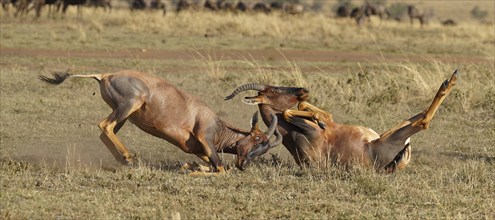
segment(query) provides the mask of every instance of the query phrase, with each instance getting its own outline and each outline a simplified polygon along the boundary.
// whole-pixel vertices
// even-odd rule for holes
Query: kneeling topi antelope
[[[266,132],[261,132],[257,125],[257,112],[252,119],[252,127],[249,132],[232,126],[221,120],[210,108],[193,96],[176,88],[175,86],[160,78],[136,71],[125,70],[114,73],[83,75],[73,75],[66,73],[54,73],[52,78],[40,75],[40,79],[48,83],[58,85],[68,78],[92,78],[98,81],[102,98],[114,111],[98,125],[102,132],[100,138],[117,160],[125,164],[134,163],[129,151],[115,135],[128,119],[142,130],[157,137],[164,139],[177,146],[185,152],[196,155],[213,166],[215,172],[224,172],[224,167],[217,152],[221,151],[237,155],[236,166],[243,171],[255,157],[275,146],[281,142],[281,136],[276,129],[277,119],[274,115]],[[269,139],[274,132],[277,139],[272,143]]]

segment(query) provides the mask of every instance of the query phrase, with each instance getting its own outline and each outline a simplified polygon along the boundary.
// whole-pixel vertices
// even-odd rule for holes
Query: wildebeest
[[[176,12],[178,13],[185,10],[197,10],[201,8],[197,3],[198,2],[193,2],[190,0],[179,0],[176,5]]]
[[[336,12],[336,16],[341,18],[350,17],[352,10],[353,9],[350,2],[345,2],[337,7]]]
[[[131,11],[136,10],[142,10],[146,8],[147,6],[145,1],[143,0],[133,0],[131,3],[130,7]]]
[[[281,10],[279,11],[283,10],[285,4],[289,3],[288,2],[282,1],[274,1],[270,3],[270,8],[273,10]]]
[[[14,16],[21,16],[26,13],[28,12],[28,7],[32,2],[32,0],[17,0],[15,6],[16,10],[14,14]]]
[[[152,0],[150,4],[150,9],[158,10],[162,10],[162,14],[165,15],[166,15],[167,11],[167,7],[165,2],[161,0]]]
[[[34,9],[37,18],[41,16],[41,12],[43,7],[48,4],[49,10],[48,16],[49,14],[49,17],[52,13],[51,7],[54,5],[59,4],[60,0],[17,0],[16,11],[14,15],[16,16],[20,15],[21,16],[28,13],[29,11]]]
[[[457,24],[457,22],[455,20],[451,19],[447,19],[442,21],[441,20],[441,24],[444,26],[456,26]]]
[[[364,21],[369,20],[371,16],[378,16],[380,19],[380,21],[384,19],[388,19],[390,16],[390,14],[386,7],[382,5],[377,5],[366,2],[365,4],[360,7],[358,7],[354,8],[351,12],[351,17],[355,18],[357,24],[361,25]]]
[[[140,10],[144,10],[148,9],[153,10],[162,10],[162,14],[165,15],[167,14],[167,6],[163,0],[152,0],[149,5],[143,0],[133,0],[130,6],[131,10],[131,11]]]
[[[283,2],[279,1],[275,1],[269,4],[272,11],[278,10],[284,13],[295,15],[296,14],[300,14],[304,12],[304,5],[303,5],[299,3]]]
[[[89,0],[88,5],[89,6],[96,8],[98,7],[102,7],[104,10],[105,12],[108,8],[109,12],[112,9],[111,0]]]
[[[262,12],[266,14],[269,14],[271,12],[271,8],[269,4],[265,2],[257,2],[257,4],[256,2],[252,8],[253,11],[258,12]]]
[[[62,6],[62,13],[65,15],[67,8],[71,5],[75,5],[77,8],[77,13],[78,17],[82,17],[82,7],[87,4],[87,1],[89,0],[61,0]]]
[[[426,18],[425,13],[424,11],[419,9],[416,6],[412,5],[408,5],[408,14],[410,21],[411,25],[413,25],[414,21],[414,19],[418,19],[420,23],[420,26],[423,27]]]
[[[167,8],[165,3],[161,0],[152,0],[149,5],[143,0],[133,0],[130,6],[131,11],[140,10],[147,10],[145,9],[154,10],[162,10],[162,14],[165,15],[166,15],[167,11]]]
[[[249,5],[241,0],[239,1],[238,1],[235,7],[235,10],[238,12],[246,12],[250,10],[251,9]]]
[[[302,14],[304,11],[304,5],[303,5],[299,3],[295,3],[285,2],[287,3],[283,5],[283,12],[289,14],[294,15],[298,14]]]
[[[217,7],[218,9],[223,11],[234,12],[235,10],[235,6],[232,2],[225,0],[217,0]]]
[[[2,10],[3,8],[4,12],[9,13],[9,10],[11,4],[13,8],[15,8],[18,1],[19,0],[1,0]]]
[[[205,9],[209,10],[214,11],[218,10],[217,4],[215,3],[211,0],[206,0],[203,5]]]

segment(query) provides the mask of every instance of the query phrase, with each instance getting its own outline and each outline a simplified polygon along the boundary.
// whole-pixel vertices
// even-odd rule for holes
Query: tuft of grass
[[[217,58],[215,54],[213,53],[206,52],[206,54],[204,54],[200,52],[195,52],[195,53],[199,60],[202,64],[203,68],[207,75],[209,79],[208,82],[211,83],[222,81],[226,79],[226,71],[222,66],[222,57]]]

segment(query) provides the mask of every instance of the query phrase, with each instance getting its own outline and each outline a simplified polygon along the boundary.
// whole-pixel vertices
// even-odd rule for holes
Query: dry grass
[[[214,219],[263,218],[450,218],[495,219],[495,164],[495,82],[493,26],[467,25],[451,28],[433,26],[420,30],[389,23],[360,29],[345,21],[334,21],[318,15],[305,17],[306,25],[298,19],[266,16],[214,16],[207,13],[196,15],[203,19],[194,19],[188,14],[165,18],[151,14],[124,18],[124,12],[86,16],[81,22],[70,19],[33,23],[8,19],[2,21],[0,48],[39,48],[88,51],[96,49],[173,49],[190,51],[191,59],[164,59],[65,57],[7,56],[0,53],[0,216],[5,219],[34,218],[130,218],[177,219],[210,218]],[[250,118],[256,107],[243,105],[238,98],[226,103],[223,98],[237,86],[249,82],[257,82],[288,86],[306,86],[312,93],[311,102],[332,113],[337,122],[368,126],[380,133],[428,106],[440,84],[458,67],[461,75],[458,83],[433,120],[430,129],[412,137],[413,158],[409,168],[392,175],[382,175],[357,167],[347,170],[336,167],[319,170],[299,169],[282,146],[276,148],[246,171],[231,170],[227,175],[201,178],[187,176],[178,171],[178,163],[198,160],[195,156],[188,155],[164,141],[146,134],[128,122],[118,134],[126,145],[141,158],[141,164],[133,168],[119,166],[98,138],[99,130],[95,125],[111,111],[100,98],[96,83],[91,80],[72,80],[56,87],[43,84],[36,79],[37,75],[66,69],[78,73],[111,72],[124,68],[142,70],[165,78],[180,88],[200,97],[226,121],[246,129]],[[382,62],[353,61],[315,62],[291,60],[263,59],[247,53],[228,59],[219,55],[222,48],[255,48],[274,47],[282,42],[289,48],[333,49],[345,51],[356,50],[380,55]],[[210,19],[213,39],[202,36],[208,30],[200,25]],[[401,60],[386,59],[393,54],[406,54],[409,59]],[[324,46],[325,39],[339,39],[337,45]],[[184,22],[191,22],[190,28],[176,29]],[[471,62],[465,57],[477,57],[484,62]],[[29,38],[23,34],[41,26]],[[232,163],[232,155],[223,155],[225,162]],[[259,24],[259,30],[244,24]],[[442,62],[445,57],[456,58],[450,62]],[[166,43],[148,42],[164,38]],[[138,24],[142,21],[151,21],[143,27]],[[294,30],[284,26],[295,23]],[[313,21],[321,22],[319,27]]]
[[[300,16],[282,16],[278,14],[267,15],[263,14],[217,14],[205,12],[188,12],[164,17],[159,13],[137,13],[130,15],[127,10],[116,10],[111,13],[87,10],[86,16],[79,20],[73,17],[62,19],[55,19],[42,18],[34,22],[3,16],[2,21],[1,46],[6,47],[18,47],[31,48],[36,41],[47,41],[44,45],[35,45],[42,48],[108,50],[120,49],[119,45],[126,45],[126,48],[143,49],[197,49],[208,48],[221,49],[272,48],[325,49],[395,54],[419,54],[428,55],[461,54],[482,56],[494,59],[493,45],[495,44],[494,25],[480,25],[474,21],[464,20],[456,27],[443,28],[438,22],[434,22],[424,29],[404,23],[389,21],[380,23],[374,19],[371,24],[360,27],[356,26],[352,20],[340,19],[332,19],[323,14],[307,14]]]

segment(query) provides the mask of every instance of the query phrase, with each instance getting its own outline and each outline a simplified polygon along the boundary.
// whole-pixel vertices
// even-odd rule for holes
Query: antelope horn
[[[270,138],[272,134],[273,134],[276,129],[278,122],[278,120],[276,116],[272,113],[269,115],[271,115],[272,121],[269,127],[265,133],[264,134],[269,138]]]
[[[280,144],[282,141],[283,140],[282,137],[281,133],[280,133],[277,128],[274,133],[275,133],[276,138],[277,139],[273,141],[268,148],[269,149],[270,149]]]
[[[248,90],[253,90],[260,91],[264,89],[265,87],[265,86],[255,83],[248,83],[250,84],[245,84],[241,86],[240,86],[233,91],[232,94],[231,94],[226,97],[225,96],[225,100],[229,100],[236,96],[239,93]]]
[[[250,161],[252,160],[256,157],[264,154],[270,150],[272,148],[276,146],[282,142],[282,136],[278,130],[279,129],[275,129],[275,136],[278,138],[271,143],[250,152],[249,153],[247,157],[249,162]]]

